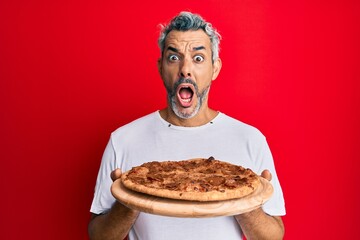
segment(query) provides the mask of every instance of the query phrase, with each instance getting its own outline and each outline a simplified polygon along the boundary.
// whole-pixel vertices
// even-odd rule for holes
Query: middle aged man
[[[164,109],[152,113],[121,127],[113,132],[104,153],[96,184],[94,199],[91,207],[92,219],[89,224],[89,234],[92,239],[122,239],[128,234],[130,240],[141,239],[169,240],[174,239],[188,240],[192,239],[197,240],[241,239],[244,234],[248,240],[255,239],[283,239],[284,229],[281,217],[286,212],[281,188],[276,174],[272,156],[265,138],[257,129],[210,108],[208,104],[208,95],[212,81],[216,79],[220,71],[222,64],[218,54],[219,50],[219,36],[215,29],[198,15],[183,11],[164,28],[159,40],[161,56],[158,62],[158,68],[168,94],[168,106]],[[261,207],[250,212],[235,216],[208,218],[182,218],[158,216],[136,211],[128,208],[115,200],[110,192],[111,181],[120,177],[121,173],[149,161],[181,160],[200,157],[205,158],[213,156],[217,159],[250,168],[270,180],[274,187],[274,193],[270,200]]]

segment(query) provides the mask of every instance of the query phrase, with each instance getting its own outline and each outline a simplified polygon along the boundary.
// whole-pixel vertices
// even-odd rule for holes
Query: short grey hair
[[[220,49],[219,46],[221,37],[215,28],[213,28],[211,23],[205,21],[200,15],[189,12],[182,12],[171,20],[169,24],[165,25],[161,25],[162,29],[160,36],[158,40],[158,45],[161,51],[161,55],[162,57],[165,45],[165,41],[167,36],[172,30],[183,31],[188,31],[193,30],[195,31],[201,29],[209,36],[211,44],[212,56],[213,63],[219,56]]]

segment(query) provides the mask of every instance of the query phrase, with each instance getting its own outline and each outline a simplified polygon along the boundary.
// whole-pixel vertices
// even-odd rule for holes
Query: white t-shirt
[[[274,188],[274,193],[268,202],[263,205],[264,211],[271,215],[278,216],[285,215],[285,209],[282,191],[276,173],[271,153],[265,138],[257,129],[221,113],[216,116],[210,123],[197,127],[181,127],[172,125],[162,119],[158,111],[156,111],[119,128],[111,134],[110,139],[103,156],[96,183],[94,198],[91,207],[91,212],[98,214],[105,212],[110,209],[115,200],[110,191],[110,187],[112,183],[110,176],[112,170],[119,168],[124,172],[129,170],[133,167],[149,161],[182,160],[193,158],[207,158],[211,156],[217,159],[250,168],[259,174],[266,168],[272,173],[272,184]],[[129,240],[173,240],[177,239],[196,240],[241,239],[242,233],[234,217],[196,218],[180,218],[159,216],[145,213],[141,213],[129,233]]]

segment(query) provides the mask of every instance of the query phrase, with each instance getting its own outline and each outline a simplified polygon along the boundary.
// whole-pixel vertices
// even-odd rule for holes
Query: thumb
[[[121,170],[118,168],[114,170],[110,173],[112,174],[110,175],[112,180],[114,181],[120,178],[122,174]]]
[[[272,176],[269,170],[265,170],[261,173],[261,177],[262,177],[268,180],[269,181],[271,181],[272,177]]]

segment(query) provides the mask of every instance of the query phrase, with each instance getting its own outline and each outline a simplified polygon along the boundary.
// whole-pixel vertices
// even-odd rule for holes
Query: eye
[[[174,62],[174,61],[178,61],[179,59],[180,58],[176,55],[175,54],[171,55],[167,58],[171,61]]]
[[[204,61],[204,57],[200,56],[201,55],[197,55],[193,58],[194,60],[194,61],[199,63]]]

